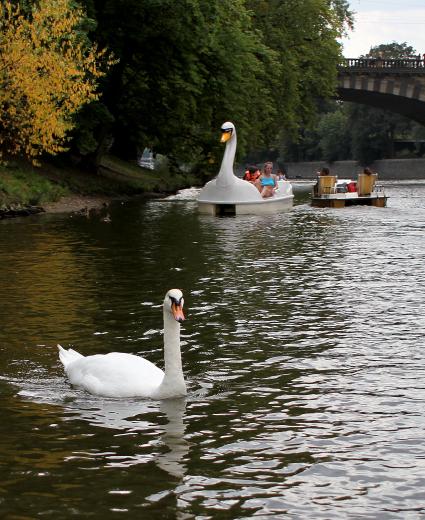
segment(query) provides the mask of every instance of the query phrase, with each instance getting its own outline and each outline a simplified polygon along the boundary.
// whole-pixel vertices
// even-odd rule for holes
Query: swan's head
[[[176,321],[181,322],[185,320],[185,317],[183,311],[184,300],[182,291],[178,289],[172,289],[167,292],[164,301],[164,309],[168,310],[173,316]]]
[[[235,127],[233,123],[229,122],[225,122],[221,127],[221,138],[219,142],[224,143],[230,140],[231,138],[235,133]]]

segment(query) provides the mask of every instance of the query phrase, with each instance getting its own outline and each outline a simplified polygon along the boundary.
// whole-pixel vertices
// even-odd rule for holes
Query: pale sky
[[[347,38],[343,38],[343,55],[348,58],[354,58],[368,53],[371,46],[395,42],[400,43],[405,42],[413,47],[419,55],[425,53],[425,0],[349,0],[350,7],[355,13],[354,31],[350,32]]]

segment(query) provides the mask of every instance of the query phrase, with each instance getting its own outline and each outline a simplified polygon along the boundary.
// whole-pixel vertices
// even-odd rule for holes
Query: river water
[[[0,413],[0,517],[13,519],[54,518],[238,519],[249,518],[391,518],[414,519],[425,516],[425,353],[424,342],[425,314],[425,182],[387,184],[388,208],[358,207],[342,209],[310,208],[308,190],[297,187],[294,210],[279,215],[217,218],[197,214],[195,202],[184,195],[167,201],[134,201],[113,204],[106,220],[105,211],[83,215],[44,215],[0,222]],[[183,364],[189,390],[187,399],[157,401],[106,399],[92,396],[70,386],[58,361],[56,342],[88,354],[118,351],[141,354],[162,367],[162,302],[165,292],[174,286],[184,290],[187,319],[182,328]]]

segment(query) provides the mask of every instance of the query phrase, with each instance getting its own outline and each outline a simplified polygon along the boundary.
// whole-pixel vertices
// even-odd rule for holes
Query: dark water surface
[[[425,516],[425,303],[425,183],[387,184],[388,208],[317,209],[309,207],[307,192],[298,189],[295,209],[280,215],[222,219],[198,215],[193,201],[135,202],[113,205],[109,224],[97,213],[90,216],[48,215],[0,222],[0,517],[13,519],[90,517],[95,518],[198,519],[287,518],[316,519],[354,518],[413,519]],[[190,390],[187,399],[166,401],[120,400],[96,398],[70,386],[58,361],[56,342],[86,354],[105,353],[113,350],[141,354],[162,367],[162,300],[167,289],[177,286],[185,292],[187,320],[182,329],[184,369]]]

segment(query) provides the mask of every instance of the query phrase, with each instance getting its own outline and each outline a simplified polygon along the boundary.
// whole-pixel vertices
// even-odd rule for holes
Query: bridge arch
[[[365,104],[399,113],[425,126],[425,64],[424,60],[408,59],[399,60],[371,59],[345,59],[338,69],[338,96],[341,100]]]

